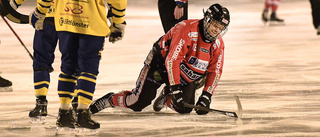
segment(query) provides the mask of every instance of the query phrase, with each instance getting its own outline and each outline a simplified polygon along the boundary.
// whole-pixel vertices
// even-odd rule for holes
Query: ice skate
[[[91,111],[90,113],[89,109],[78,109],[77,112],[77,116],[76,127],[75,134],[78,135],[93,135],[98,133],[99,132],[100,124],[97,122],[91,119]]]
[[[164,107],[166,103],[167,97],[167,93],[169,93],[165,90],[168,88],[164,87],[161,92],[159,96],[154,102],[153,107],[154,111],[159,112],[163,107],[164,109]]]
[[[317,28],[317,35],[320,35],[320,24]]]
[[[30,123],[44,123],[48,112],[47,111],[47,106],[48,102],[49,101],[45,100],[36,99],[36,105],[34,109],[29,112],[29,116],[31,119]]]
[[[266,24],[268,20],[267,15],[268,17],[268,10],[263,10],[262,17],[262,21]]]
[[[104,109],[108,107],[112,107],[114,106],[111,101],[110,99],[111,99],[114,94],[115,93],[109,93],[100,98],[94,101],[93,101],[89,107],[89,108],[92,113],[93,114],[97,113]]]
[[[59,112],[56,124],[57,126],[56,131],[56,135],[67,134],[74,134],[75,125],[74,127],[75,121],[73,111],[72,109],[66,110],[59,109]]]
[[[3,78],[0,76],[0,92],[8,92],[12,91],[12,82],[8,80]]]
[[[273,11],[270,17],[270,26],[283,25],[284,25],[284,20],[277,17],[276,13],[274,12]]]

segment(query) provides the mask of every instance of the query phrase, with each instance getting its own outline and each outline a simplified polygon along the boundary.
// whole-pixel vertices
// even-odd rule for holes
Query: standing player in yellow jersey
[[[92,101],[95,89],[97,76],[99,72],[98,70],[101,54],[106,36],[109,36],[109,42],[113,43],[123,38],[124,31],[126,24],[124,17],[127,4],[127,0],[106,0],[112,14],[112,21],[110,27],[108,25],[105,5],[104,0],[55,0],[56,7],[55,22],[56,29],[58,32],[59,44],[59,48],[62,54],[61,73],[59,76],[58,91],[60,103],[59,115],[57,121],[57,127],[69,127],[73,122],[71,111],[69,108],[72,100],[73,90],[75,83],[77,83],[78,99],[78,105],[76,117],[77,117],[75,123],[78,128],[96,129],[100,128],[100,124],[91,119],[91,113],[88,108],[88,107]],[[75,77],[76,69],[79,68],[81,73],[78,78]]]

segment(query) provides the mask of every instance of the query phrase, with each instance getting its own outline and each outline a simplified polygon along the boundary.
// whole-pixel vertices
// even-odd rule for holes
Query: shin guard
[[[127,95],[133,93],[130,91],[122,91],[116,94],[114,94],[114,96],[112,98],[112,102],[114,106],[127,108],[126,101],[126,97]]]

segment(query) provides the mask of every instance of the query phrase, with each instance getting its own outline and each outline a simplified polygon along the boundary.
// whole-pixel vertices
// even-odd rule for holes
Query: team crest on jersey
[[[191,57],[188,62],[190,64],[194,67],[192,68],[195,68],[202,71],[206,71],[206,70],[208,66],[208,61],[206,61],[199,59],[195,57]]]
[[[200,51],[205,53],[209,53],[209,50],[201,47],[199,47],[199,49]]]
[[[191,38],[198,37],[198,32],[191,32],[187,35]]]
[[[197,41],[198,39],[198,32],[191,32],[187,35],[191,38],[191,41]]]

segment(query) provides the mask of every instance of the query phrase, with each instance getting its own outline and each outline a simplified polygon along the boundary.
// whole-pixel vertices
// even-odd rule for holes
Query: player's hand
[[[201,106],[207,108],[211,107],[210,106],[211,100],[211,96],[212,96],[209,92],[205,91],[203,91],[196,104],[196,106]],[[198,115],[204,115],[208,113],[208,111],[204,111],[196,109],[195,110]]]
[[[45,17],[45,14],[41,14],[38,10],[37,8],[32,12],[30,13],[29,18],[29,24],[33,26],[36,30],[41,30],[43,29],[43,25]]]
[[[170,90],[172,94],[172,100],[173,106],[177,109],[182,109],[184,108],[184,104],[185,102],[183,97],[183,93],[181,89],[181,85],[179,84],[177,85],[170,86]]]
[[[183,7],[181,8],[180,9],[177,5],[174,10],[174,16],[176,20],[179,20],[184,14],[184,8]]]
[[[122,39],[124,35],[124,31],[126,26],[126,22],[124,20],[124,22],[120,24],[116,24],[112,23],[112,26],[111,24],[110,29],[111,33],[109,37],[109,42],[115,43],[117,41]]]

